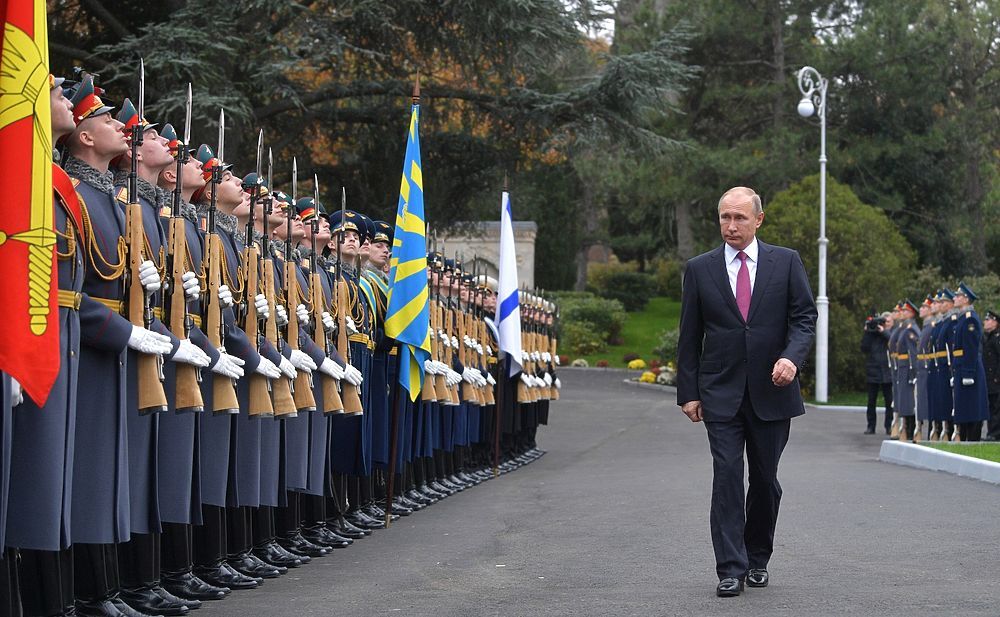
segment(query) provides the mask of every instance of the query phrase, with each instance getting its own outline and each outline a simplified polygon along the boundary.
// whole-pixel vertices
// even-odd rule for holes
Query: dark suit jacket
[[[739,409],[745,391],[749,391],[750,401],[758,417],[765,420],[787,419],[805,413],[797,377],[789,386],[777,387],[772,383],[771,375],[774,364],[781,357],[789,359],[801,370],[812,344],[817,313],[804,267],[796,250],[764,244],[759,241],[758,261],[748,320],[744,322],[731,289],[726,268],[724,245],[689,260],[684,277],[678,355],[678,405],[700,399],[705,421],[718,421],[732,418]]]

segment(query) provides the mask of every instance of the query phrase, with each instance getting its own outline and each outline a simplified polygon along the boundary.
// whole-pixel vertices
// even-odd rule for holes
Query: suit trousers
[[[710,518],[711,531],[719,578],[743,577],[749,568],[766,568],[772,552],[774,532],[782,492],[777,477],[778,462],[789,437],[790,419],[764,422],[755,413],[746,390],[737,413],[729,420],[705,422],[713,461],[713,485]],[[749,468],[749,488],[744,494],[744,450]]]

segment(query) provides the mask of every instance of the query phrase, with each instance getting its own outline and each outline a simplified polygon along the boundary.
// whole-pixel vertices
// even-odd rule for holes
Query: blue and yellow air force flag
[[[501,201],[501,228],[499,257],[498,296],[496,310],[496,322],[499,334],[498,341],[500,352],[506,354],[510,359],[510,377],[521,371],[521,359],[522,355],[517,266],[512,221],[512,213],[509,192],[503,191]]]
[[[418,128],[419,122],[419,104],[413,104],[407,138],[390,264],[388,301],[385,323],[385,334],[400,343],[399,361],[401,366],[398,372],[400,385],[408,391],[411,401],[415,401],[421,389],[424,377],[424,361],[430,358],[429,301],[426,267],[426,250],[422,178]]]

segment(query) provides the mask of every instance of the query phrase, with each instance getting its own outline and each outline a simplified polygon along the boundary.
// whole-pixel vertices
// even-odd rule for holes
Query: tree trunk
[[[694,235],[691,223],[691,211],[694,203],[689,201],[680,201],[675,206],[675,215],[677,246],[677,256],[683,263],[694,256]]]
[[[587,283],[588,265],[590,249],[598,243],[602,221],[595,203],[593,188],[587,182],[581,178],[582,185],[581,198],[581,215],[584,221],[581,245],[576,257],[577,271],[575,290],[580,291],[585,290]],[[606,209],[604,213],[606,218]]]

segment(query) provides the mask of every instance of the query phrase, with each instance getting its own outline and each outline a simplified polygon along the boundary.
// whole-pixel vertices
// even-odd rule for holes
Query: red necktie
[[[737,276],[736,289],[736,300],[738,308],[744,320],[747,321],[748,317],[751,300],[751,285],[749,271],[747,264],[747,256],[745,252],[741,250],[736,257],[742,262]]]

